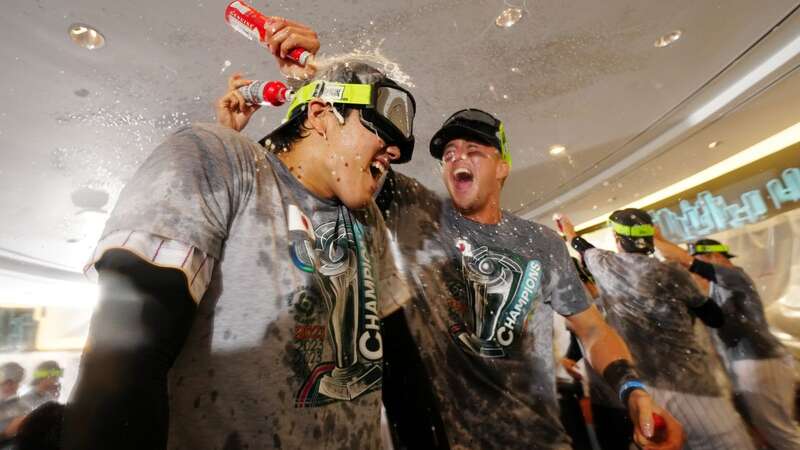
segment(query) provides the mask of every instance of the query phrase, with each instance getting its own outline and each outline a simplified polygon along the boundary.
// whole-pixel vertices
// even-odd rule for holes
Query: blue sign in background
[[[736,228],[766,219],[770,211],[779,211],[788,206],[795,207],[800,199],[800,169],[792,167],[783,170],[780,177],[774,178],[766,182],[763,189],[750,190],[741,194],[738,202],[727,202],[723,196],[707,191],[700,192],[694,201],[683,199],[678,202],[677,211],[666,207],[648,211],[656,224],[668,239],[680,242],[688,241],[729,229]],[[764,190],[768,194],[765,200]]]

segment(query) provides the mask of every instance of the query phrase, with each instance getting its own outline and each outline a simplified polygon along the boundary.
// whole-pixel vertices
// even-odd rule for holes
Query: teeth
[[[372,167],[377,168],[381,176],[386,172],[387,168],[379,161],[373,161],[371,164]]]
[[[464,168],[458,168],[454,171],[454,175],[457,176],[463,174],[471,175],[471,173],[468,169]]]

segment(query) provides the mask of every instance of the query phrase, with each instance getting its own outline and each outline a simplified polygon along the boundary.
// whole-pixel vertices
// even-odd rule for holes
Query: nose
[[[386,148],[386,152],[389,158],[390,162],[393,162],[399,159],[401,155],[401,153],[400,149],[396,146],[393,145]]]

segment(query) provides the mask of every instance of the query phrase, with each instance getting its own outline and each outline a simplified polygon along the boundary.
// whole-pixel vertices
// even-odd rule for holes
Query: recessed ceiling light
[[[681,38],[682,34],[682,30],[674,30],[661,36],[654,42],[654,46],[658,48],[666,47],[670,45]]]
[[[721,141],[713,141],[709,143],[708,146],[709,149],[713,149],[720,145],[721,143]]]
[[[105,42],[104,36],[99,31],[88,25],[77,23],[71,25],[68,31],[69,35],[73,42],[80,46],[89,50],[92,50],[100,48],[104,46]]]
[[[508,28],[514,25],[522,18],[523,12],[521,8],[509,7],[502,11],[498,17],[497,17],[495,22],[498,27],[504,28]]]
[[[552,145],[549,150],[549,153],[554,156],[563,153],[566,149],[566,147],[562,145],[556,144],[557,145]]]

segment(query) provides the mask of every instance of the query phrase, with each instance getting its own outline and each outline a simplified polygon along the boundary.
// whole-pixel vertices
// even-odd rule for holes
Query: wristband
[[[576,251],[582,255],[586,251],[595,247],[590,243],[578,235],[571,240],[570,244]]]
[[[636,380],[630,380],[622,384],[619,391],[619,398],[623,405],[627,408],[627,402],[630,395],[634,390],[641,390],[646,392],[646,388],[644,384],[640,381]]]
[[[623,403],[623,406],[627,407],[627,397],[632,389],[637,388],[644,389],[644,385],[641,383],[639,375],[634,368],[633,363],[626,359],[619,359],[610,363],[604,370],[602,375],[604,379],[618,394]],[[627,383],[639,383],[636,385]]]

